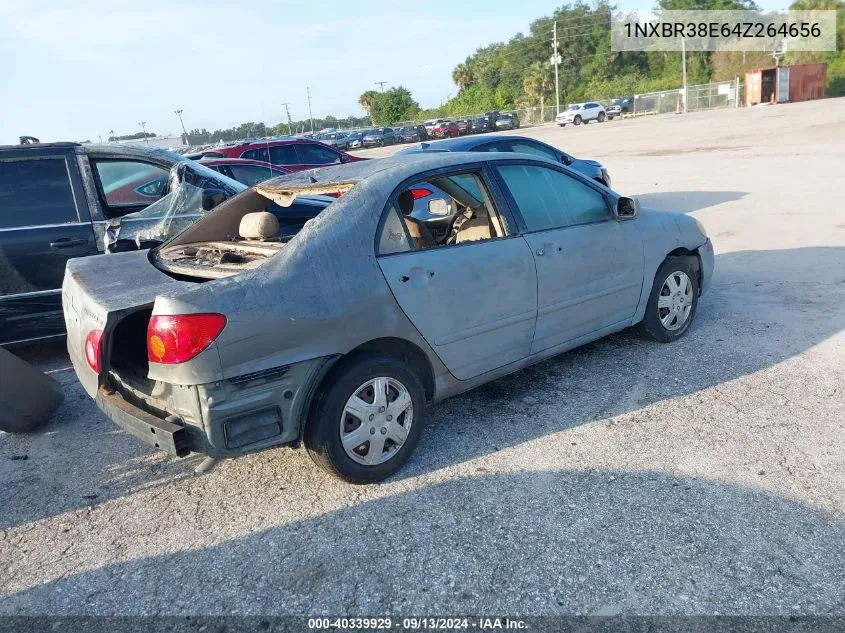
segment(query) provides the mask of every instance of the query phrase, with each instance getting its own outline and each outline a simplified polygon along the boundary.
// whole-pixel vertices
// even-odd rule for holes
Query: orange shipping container
[[[745,79],[745,97],[746,105],[750,106],[760,103],[779,103],[803,101],[825,97],[825,86],[826,64],[821,64],[806,64],[778,67],[769,67],[754,69],[747,72]]]

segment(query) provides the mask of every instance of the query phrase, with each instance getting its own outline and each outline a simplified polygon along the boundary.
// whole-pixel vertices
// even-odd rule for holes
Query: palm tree
[[[461,89],[463,89],[475,83],[475,77],[472,69],[467,63],[459,63],[452,72],[452,77],[455,84]]]
[[[359,96],[358,102],[364,111],[369,115],[374,101],[378,94],[375,90],[367,90]]]
[[[543,62],[534,62],[528,69],[523,82],[523,87],[527,96],[532,99],[539,100],[541,111],[544,106],[545,95],[554,90],[554,82],[548,69]]]

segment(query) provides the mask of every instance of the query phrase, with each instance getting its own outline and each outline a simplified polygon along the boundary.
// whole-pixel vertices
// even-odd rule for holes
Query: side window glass
[[[251,149],[246,151],[241,154],[241,158],[261,161],[264,162],[270,162],[270,158],[268,150],[265,146],[264,148],[259,148]]]
[[[492,152],[511,151],[509,147],[505,143],[501,142],[494,142],[479,146],[473,151],[484,152]]]
[[[269,147],[269,162],[278,165],[296,165],[302,163],[299,159],[294,144],[287,144],[285,145],[280,145]]]
[[[388,212],[382,230],[379,241],[378,253],[381,255],[387,255],[409,251],[412,247],[408,238],[405,232],[403,224],[395,207],[392,207]]]
[[[516,203],[529,231],[533,231],[579,225],[608,220],[611,216],[603,196],[598,192],[568,175],[550,168],[527,165],[507,165],[496,167]]]
[[[420,250],[458,245],[470,242],[489,240],[506,236],[506,228],[496,210],[479,174],[473,173],[460,173],[435,176],[417,183],[399,193],[395,207],[389,213],[399,212],[395,217],[406,227],[402,234],[410,237],[410,241],[403,250]],[[396,220],[390,219],[385,222],[385,231],[389,224]],[[386,239],[383,232],[380,243]],[[383,249],[378,254],[388,254]]]
[[[303,143],[297,145],[297,151],[299,155],[301,164],[329,164],[340,163],[340,155],[328,148],[320,145]]]
[[[141,205],[146,206],[159,199],[166,188],[169,174],[168,170],[151,164],[138,161],[122,160],[101,160],[93,162],[102,190],[102,194],[108,207],[133,207]]]
[[[45,158],[41,159],[0,161],[0,227],[7,228],[52,224],[73,223],[79,221],[69,177],[67,165],[64,158]]]
[[[556,154],[547,148],[529,143],[517,141],[511,142],[512,151],[520,153],[525,153],[540,156],[557,162],[558,158]]]
[[[272,177],[273,174],[269,168],[257,165],[240,165],[234,164],[228,166],[233,178],[246,185],[251,186]]]

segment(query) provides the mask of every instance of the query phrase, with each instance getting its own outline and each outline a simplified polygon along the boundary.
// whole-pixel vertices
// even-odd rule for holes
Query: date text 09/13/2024
[[[385,630],[398,630],[405,631],[428,630],[524,630],[528,628],[525,620],[503,617],[407,617],[400,620],[389,617],[319,617],[308,619],[307,625],[310,630],[362,630],[366,631]]]

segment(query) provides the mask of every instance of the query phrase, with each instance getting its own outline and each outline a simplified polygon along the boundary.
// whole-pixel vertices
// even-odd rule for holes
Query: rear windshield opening
[[[204,280],[221,278],[258,267],[283,249],[303,228],[310,221],[352,187],[354,183],[338,183],[334,185],[311,184],[297,187],[282,186],[265,190],[260,186],[244,192],[225,202],[209,214],[185,230],[176,238],[151,252],[151,262],[164,272],[184,280]]]

